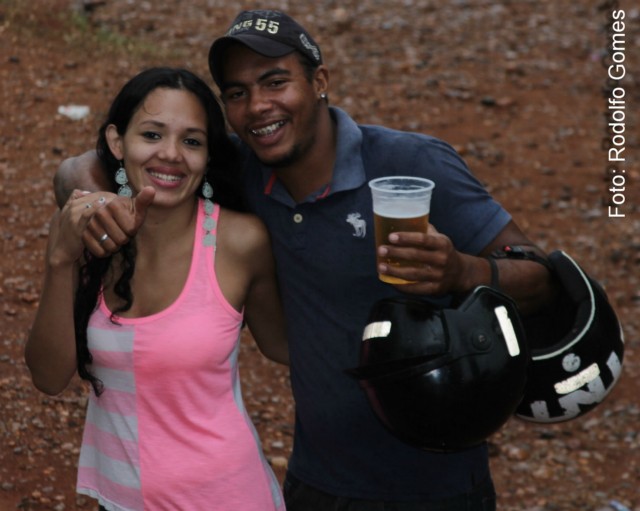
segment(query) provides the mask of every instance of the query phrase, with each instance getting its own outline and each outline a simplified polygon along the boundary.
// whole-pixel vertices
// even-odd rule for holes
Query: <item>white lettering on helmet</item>
[[[580,357],[574,353],[568,353],[562,360],[562,366],[565,371],[569,372],[573,372],[577,371],[580,367],[582,362]]]
[[[540,421],[548,421],[550,417],[547,405],[545,401],[535,401],[530,404],[531,411],[534,418]]]
[[[621,374],[622,364],[616,352],[611,352],[606,364],[614,378],[607,388],[600,377],[600,371],[597,364],[593,364],[583,372],[565,381],[555,385],[556,392],[566,391],[573,385],[577,385],[581,378],[585,380],[586,390],[573,389],[558,399],[558,402],[563,409],[562,420],[568,420],[581,415],[580,405],[591,405],[601,403],[614,386]],[[547,403],[543,401],[535,401],[530,403],[531,413],[535,420],[542,422],[549,422],[550,418]],[[597,372],[594,378],[588,379]],[[554,421],[560,418],[554,417]],[[595,366],[595,370],[591,369]]]
[[[566,419],[572,418],[578,416],[581,411],[579,405],[589,405],[598,403],[603,400],[607,392],[601,378],[598,377],[587,384],[587,390],[577,390],[560,398],[558,401],[564,411],[563,416]]]
[[[622,370],[622,363],[620,359],[615,352],[612,352],[609,357],[607,361],[607,365],[612,374],[614,378],[613,384],[615,384],[619,378],[621,374]]]
[[[374,338],[388,337],[390,333],[391,329],[391,321],[382,321],[378,322],[369,323],[364,329],[362,341],[365,341]]]
[[[597,363],[594,363],[579,373],[573,376],[555,384],[554,383],[554,388],[557,394],[565,395],[575,391],[599,377],[600,371]]]
[[[505,306],[499,306],[494,309],[494,312],[497,318],[510,355],[510,356],[515,357],[520,354],[520,346],[507,310]]]

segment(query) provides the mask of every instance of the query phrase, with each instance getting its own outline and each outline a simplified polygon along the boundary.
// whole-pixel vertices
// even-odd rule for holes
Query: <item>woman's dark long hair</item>
[[[228,137],[222,109],[211,89],[202,79],[187,70],[163,67],[145,70],[126,83],[113,101],[105,121],[99,130],[96,150],[104,170],[108,175],[115,191],[115,174],[120,164],[109,148],[106,137],[107,126],[114,124],[120,137],[124,135],[133,116],[142,105],[146,97],[157,88],[163,88],[189,91],[197,97],[204,108],[207,118],[207,145],[209,160],[205,176],[214,189],[213,200],[228,209],[244,210],[240,171],[234,144]],[[103,383],[87,368],[92,362],[92,356],[88,348],[87,329],[90,317],[96,308],[105,275],[111,266],[113,257],[97,258],[85,251],[86,262],[80,269],[79,286],[75,296],[74,315],[78,372],[81,378],[90,382],[96,394],[101,395]],[[114,286],[115,294],[123,300],[123,305],[113,311],[113,315],[129,310],[133,302],[130,282],[135,270],[135,240],[120,249],[122,265],[119,278]]]

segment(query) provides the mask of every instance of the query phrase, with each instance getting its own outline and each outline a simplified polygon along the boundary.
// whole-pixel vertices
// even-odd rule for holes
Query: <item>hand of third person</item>
[[[82,236],[82,240],[86,248],[96,257],[106,257],[116,252],[134,236],[145,220],[148,206],[152,203],[155,196],[155,191],[153,187],[145,187],[133,198],[116,196],[94,212]]]
[[[61,209],[55,213],[51,221],[47,257],[48,264],[56,267],[73,265],[81,259],[84,251],[83,238],[88,224],[96,211],[104,206],[113,194],[103,193],[92,193],[75,189]]]

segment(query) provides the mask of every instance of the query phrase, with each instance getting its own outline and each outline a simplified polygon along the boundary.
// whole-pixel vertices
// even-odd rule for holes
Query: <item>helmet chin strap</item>
[[[495,259],[503,259],[526,260],[535,262],[544,266],[547,270],[552,271],[552,267],[548,261],[543,257],[530,250],[526,246],[514,245],[506,245],[501,249],[495,250],[487,257],[491,270],[491,287],[497,290],[500,290],[499,279],[499,270]]]
[[[502,259],[506,258],[510,259],[525,260],[536,262],[544,266],[551,271],[552,268],[547,259],[537,254],[526,246],[516,245],[505,245],[502,249],[493,251],[489,257],[496,259]]]

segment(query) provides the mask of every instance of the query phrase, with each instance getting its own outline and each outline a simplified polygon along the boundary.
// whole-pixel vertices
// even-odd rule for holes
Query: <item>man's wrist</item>
[[[488,260],[482,257],[477,257],[465,254],[461,254],[463,271],[461,273],[461,278],[458,285],[455,290],[456,294],[462,295],[467,293],[479,286],[484,285],[490,286],[492,279],[492,272],[491,265]]]

